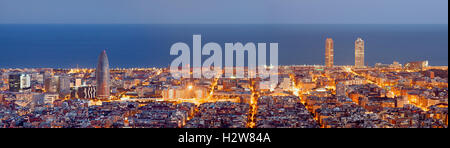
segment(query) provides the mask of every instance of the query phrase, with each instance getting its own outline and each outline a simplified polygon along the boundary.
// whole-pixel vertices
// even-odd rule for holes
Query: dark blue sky
[[[448,24],[448,0],[0,0],[0,24],[51,24],[55,23],[62,24],[284,24],[288,23],[303,24]]]

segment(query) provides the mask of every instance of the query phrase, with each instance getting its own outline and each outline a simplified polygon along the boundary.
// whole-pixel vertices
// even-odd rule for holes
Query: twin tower
[[[358,68],[361,68],[365,66],[364,59],[364,40],[363,40],[360,38],[358,38],[355,42],[355,64],[354,66]],[[334,63],[334,42],[332,38],[328,38],[326,39],[325,48],[325,66],[330,68],[333,67]]]

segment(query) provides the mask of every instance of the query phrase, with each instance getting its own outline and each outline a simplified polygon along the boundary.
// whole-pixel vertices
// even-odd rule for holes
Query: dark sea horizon
[[[95,68],[100,51],[107,49],[111,68],[154,67],[167,67],[176,56],[169,55],[170,48],[174,43],[181,42],[187,43],[192,51],[192,35],[197,34],[202,35],[202,45],[211,42],[219,43],[224,53],[224,44],[238,42],[245,43],[249,42],[258,43],[279,43],[279,65],[323,65],[325,52],[325,39],[330,36],[334,41],[334,65],[354,65],[354,42],[359,36],[365,40],[365,57],[366,65],[372,66],[376,63],[390,64],[395,60],[403,64],[412,61],[428,60],[430,65],[443,66],[448,66],[448,24],[436,25],[327,25],[304,24],[268,25],[174,25],[156,24],[152,25],[122,24],[109,25],[41,24],[26,25],[14,24],[0,24],[0,68],[73,68],[77,67],[84,68]],[[209,56],[204,56],[204,60]]]

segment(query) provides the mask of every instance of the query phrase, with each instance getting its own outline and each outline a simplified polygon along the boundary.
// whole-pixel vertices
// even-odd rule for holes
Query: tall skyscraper
[[[109,99],[110,97],[110,76],[109,63],[107,55],[105,50],[103,51],[102,51],[99,57],[96,72],[96,78],[97,84],[96,88],[97,94],[96,93],[97,99]]]
[[[59,77],[60,76],[47,76],[49,77],[45,78],[44,85],[46,92],[52,93],[56,93],[58,91]]]
[[[8,79],[9,85],[9,91],[14,92],[19,92],[20,90],[20,74],[12,74],[11,75],[10,74]]]
[[[358,38],[355,42],[355,67],[360,68],[364,67],[365,66],[364,57],[364,40],[363,40],[360,38]]]
[[[63,96],[69,94],[70,92],[70,77],[68,76],[60,76],[59,79],[58,84],[59,82],[57,89],[58,89],[58,93]]]
[[[326,39],[325,50],[325,66],[328,67],[333,67],[334,61],[334,45],[333,40],[332,38],[328,38]]]
[[[20,77],[20,89],[22,90],[31,89],[31,79],[30,75],[26,74],[21,74]]]
[[[31,88],[31,79],[30,75],[26,74],[12,74],[10,75],[9,76],[9,91],[14,92],[21,92],[32,89]]]

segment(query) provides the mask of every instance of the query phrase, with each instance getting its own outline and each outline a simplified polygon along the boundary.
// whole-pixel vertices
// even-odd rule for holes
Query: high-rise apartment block
[[[331,68],[329,67],[333,67],[334,63],[334,46],[333,39],[329,38],[326,39],[325,48],[325,66]]]
[[[360,68],[364,67],[365,66],[364,57],[364,40],[363,40],[360,38],[358,38],[355,42],[355,67]]]

